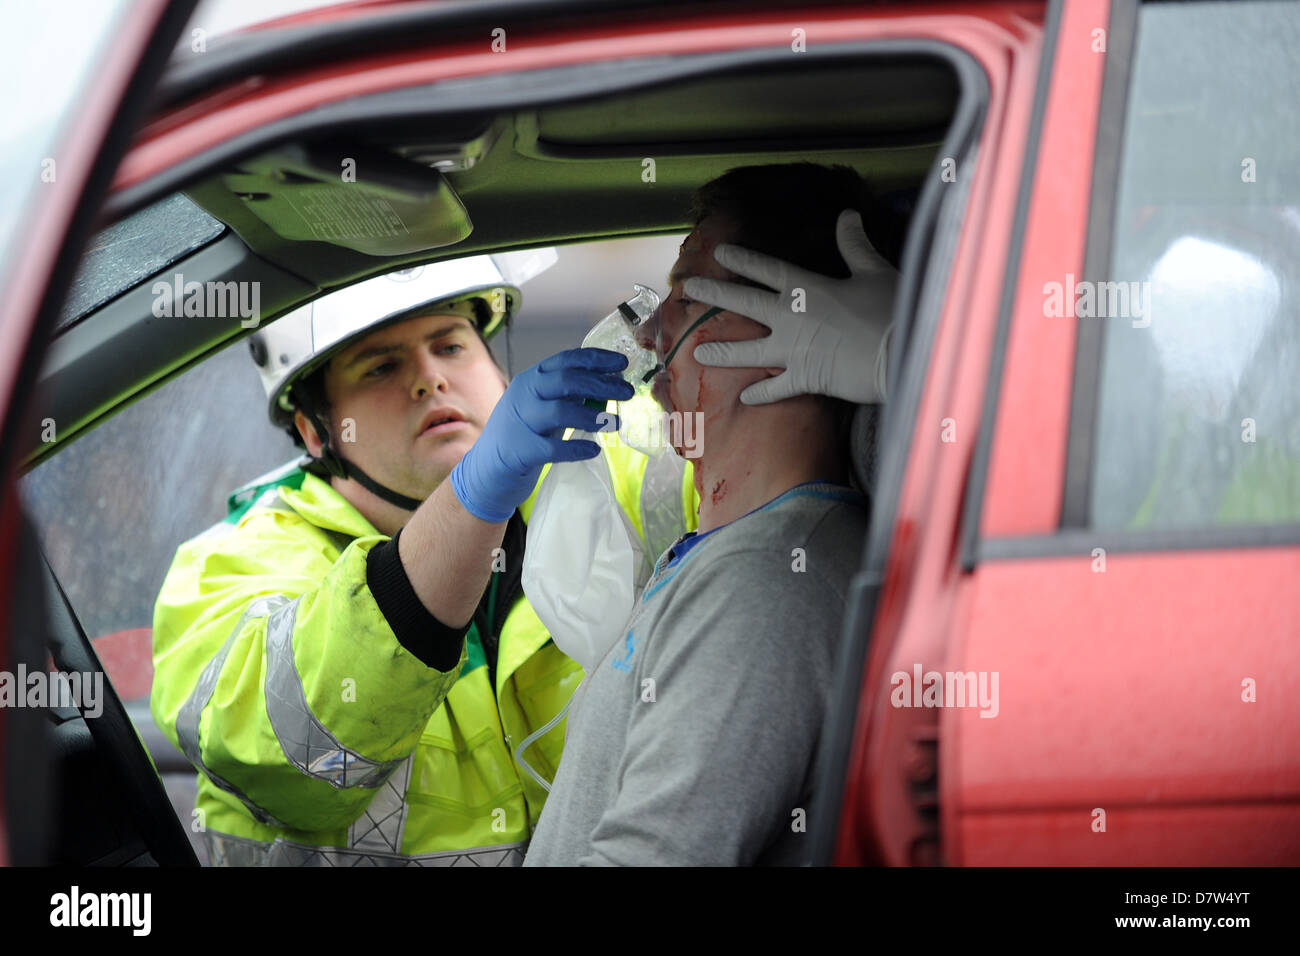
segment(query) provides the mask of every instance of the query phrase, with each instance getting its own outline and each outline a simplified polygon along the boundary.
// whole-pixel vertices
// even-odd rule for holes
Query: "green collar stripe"
[[[228,496],[227,502],[228,514],[223,521],[233,524],[238,522],[242,517],[256,502],[266,490],[283,486],[296,490],[300,489],[306,475],[304,471],[296,468],[278,479],[260,484],[247,485],[237,489]]]
[[[466,663],[463,667],[459,676],[462,677],[479,667],[486,666],[486,656],[480,640],[476,626],[472,622],[466,636],[468,654]]]

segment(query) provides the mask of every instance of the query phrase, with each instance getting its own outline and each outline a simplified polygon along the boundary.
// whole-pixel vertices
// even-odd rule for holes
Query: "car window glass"
[[[1123,141],[1109,281],[1081,291],[1076,303],[1080,321],[1105,321],[1091,503],[1092,525],[1105,528],[1177,528],[1300,521],[1300,127],[1293,114],[1300,97],[1300,3],[1244,2],[1144,5],[1141,9]]]
[[[133,214],[101,231],[92,238],[84,254],[56,328],[61,331],[103,304],[164,269],[173,262],[220,235],[225,229],[223,224],[206,213],[183,195],[175,194]]]

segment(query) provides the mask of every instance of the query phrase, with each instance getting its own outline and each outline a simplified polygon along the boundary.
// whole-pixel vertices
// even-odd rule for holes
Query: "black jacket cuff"
[[[402,565],[398,550],[399,530],[391,539],[372,548],[368,553],[366,566],[367,584],[376,603],[402,646],[423,663],[442,672],[449,672],[458,664],[470,622],[459,628],[448,627],[431,614],[419,599]]]

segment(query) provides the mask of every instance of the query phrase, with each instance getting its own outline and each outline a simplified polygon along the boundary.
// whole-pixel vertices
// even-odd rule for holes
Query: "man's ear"
[[[300,410],[295,410],[294,417],[294,423],[305,444],[309,454],[315,458],[319,458],[324,444],[317,435],[314,427],[305,414]]]

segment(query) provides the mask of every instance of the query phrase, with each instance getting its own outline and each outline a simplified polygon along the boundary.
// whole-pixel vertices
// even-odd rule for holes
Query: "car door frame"
[[[24,553],[26,519],[18,493],[17,473],[20,457],[36,430],[29,411],[38,405],[35,386],[44,355],[84,247],[95,226],[114,173],[148,107],[148,103],[176,41],[198,0],[142,0],[123,18],[111,44],[105,45],[95,77],[78,109],[83,119],[70,127],[60,147],[61,181],[28,211],[32,222],[15,263],[5,263],[8,277],[22,276],[24,281],[7,283],[12,295],[0,315],[0,336],[8,345],[0,362],[0,477],[4,484],[0,507],[0,600],[9,610],[0,626],[0,658],[10,668],[20,662],[43,668],[46,650],[32,639],[48,631],[43,608],[33,606],[30,591],[19,587],[32,576],[31,553]],[[17,736],[7,714],[0,708],[0,866],[10,862],[12,809],[30,806],[30,795],[10,792],[15,779],[24,787],[45,777],[45,754],[27,735]]]

